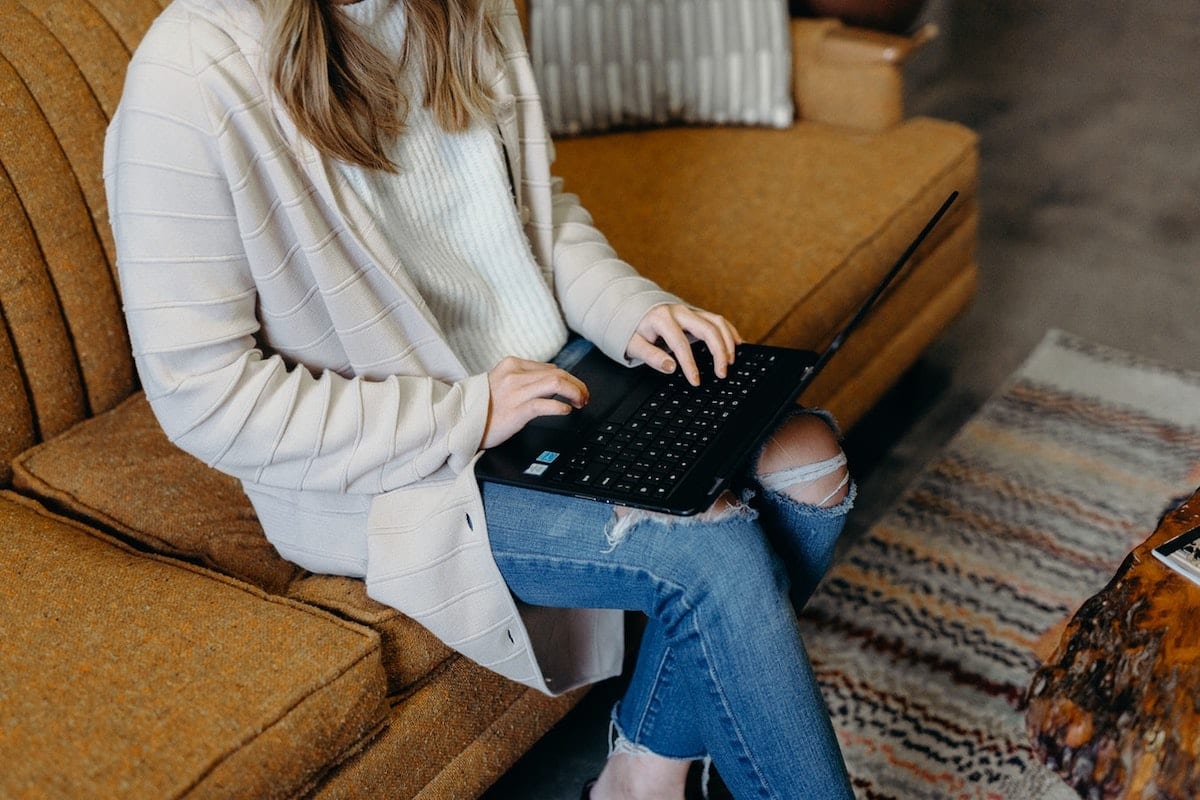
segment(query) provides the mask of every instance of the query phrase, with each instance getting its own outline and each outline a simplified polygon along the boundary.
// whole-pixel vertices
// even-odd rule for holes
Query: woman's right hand
[[[503,359],[489,371],[490,407],[481,447],[485,449],[498,445],[514,435],[535,417],[549,415],[565,415],[587,404],[589,395],[586,385],[573,375],[550,364],[531,361],[510,356]]]

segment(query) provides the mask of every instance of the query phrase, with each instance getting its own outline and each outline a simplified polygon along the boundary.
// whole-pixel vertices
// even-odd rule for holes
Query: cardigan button
[[[520,220],[523,225],[529,224],[532,215],[529,206],[522,204],[519,209],[519,214]]]

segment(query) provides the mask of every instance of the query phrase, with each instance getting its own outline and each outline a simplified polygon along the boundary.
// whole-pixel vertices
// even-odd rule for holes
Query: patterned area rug
[[[1023,730],[1022,694],[1038,661],[1033,649],[1044,636],[1108,581],[1128,551],[1152,532],[1160,515],[1200,486],[1200,376],[1153,363],[1058,332],[1051,332],[1017,373],[962,430],[891,511],[842,557],[803,613],[806,642],[825,691],[859,799],[912,800],[927,798],[1077,798],[1032,754]]]

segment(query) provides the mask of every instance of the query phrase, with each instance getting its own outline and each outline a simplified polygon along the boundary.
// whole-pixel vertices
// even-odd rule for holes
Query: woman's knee
[[[765,488],[781,491],[799,502],[823,506],[835,506],[845,498],[849,490],[849,476],[845,458],[836,435],[830,425],[822,418],[814,414],[803,414],[791,418],[773,433],[761,453],[755,467],[756,476]]]

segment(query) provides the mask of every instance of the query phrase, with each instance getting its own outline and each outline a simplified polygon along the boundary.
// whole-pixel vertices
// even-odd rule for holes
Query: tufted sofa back
[[[11,479],[10,460],[25,448],[61,432],[82,419],[113,407],[136,389],[136,378],[121,312],[113,246],[102,179],[102,150],[105,130],[120,98],[125,68],[134,47],[167,0],[0,0],[0,151],[0,487]]]

